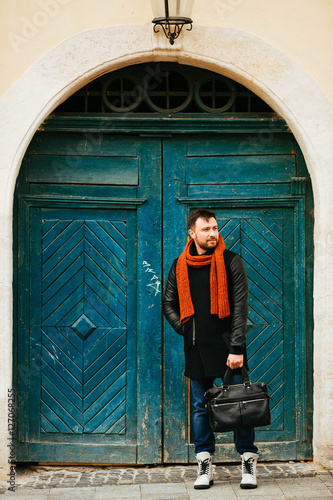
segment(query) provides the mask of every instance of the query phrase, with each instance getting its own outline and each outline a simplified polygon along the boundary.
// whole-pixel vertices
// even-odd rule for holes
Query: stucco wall
[[[326,0],[195,0],[193,9],[194,31],[199,30],[199,26],[215,26],[242,29],[264,40],[287,55],[304,69],[317,83],[333,104],[333,28],[333,1]],[[28,0],[0,1],[0,98],[29,67],[55,46],[75,33],[99,27],[150,24],[152,17],[150,0],[93,0]]]
[[[54,108],[78,88],[99,74],[142,61],[169,60],[201,66],[230,76],[255,92],[285,118],[303,151],[312,180],[315,200],[315,281],[314,296],[315,318],[314,345],[315,377],[314,452],[317,463],[333,468],[332,388],[333,380],[332,308],[333,292],[333,243],[331,225],[333,215],[332,178],[333,113],[328,98],[333,102],[333,89],[330,63],[332,56],[332,36],[330,32],[333,4],[330,0],[281,0],[277,2],[269,0],[215,0],[210,2],[212,14],[208,14],[207,2],[196,0],[193,18],[201,21],[172,48],[161,35],[153,35],[150,24],[151,12],[148,0],[132,2],[133,8],[124,8],[124,3],[96,0],[92,3],[74,0],[41,0],[35,1],[13,0],[0,3],[1,45],[0,51],[2,72],[0,82],[1,95],[7,93],[0,104],[0,252],[0,299],[2,320],[0,329],[0,450],[6,450],[8,434],[6,414],[8,400],[7,390],[11,383],[12,293],[12,200],[15,181],[23,155],[37,127]],[[0,451],[0,477],[5,478],[6,457]],[[211,26],[217,22],[231,29]],[[22,38],[16,38],[16,48],[11,33]],[[42,25],[35,29],[30,23]]]

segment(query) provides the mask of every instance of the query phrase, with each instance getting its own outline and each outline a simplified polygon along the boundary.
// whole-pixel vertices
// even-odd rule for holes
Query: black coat
[[[244,366],[248,369],[246,355],[246,325],[248,309],[248,286],[247,277],[241,257],[237,254],[225,249],[224,256],[227,278],[228,293],[231,315],[222,319],[210,313],[210,266],[196,268],[188,266],[191,296],[195,312],[194,316],[185,324],[180,323],[180,312],[176,276],[177,258],[173,263],[169,275],[163,302],[163,311],[166,318],[176,332],[184,337],[185,365],[185,376],[195,380],[209,377],[214,378],[223,377],[226,367],[226,362],[229,354],[244,354]]]

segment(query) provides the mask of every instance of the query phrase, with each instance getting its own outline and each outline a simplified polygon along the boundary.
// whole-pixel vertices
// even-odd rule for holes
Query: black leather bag
[[[271,398],[268,393],[266,384],[262,382],[251,383],[248,373],[243,367],[242,369],[244,384],[229,385],[230,375],[230,369],[228,368],[223,379],[223,386],[209,389],[206,393],[208,411],[211,429],[215,432],[224,432],[253,427],[266,426],[270,424],[271,420],[269,402]]]

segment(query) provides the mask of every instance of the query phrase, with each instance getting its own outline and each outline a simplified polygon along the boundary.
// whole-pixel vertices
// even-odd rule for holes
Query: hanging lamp
[[[187,31],[192,30],[192,23],[191,14],[194,0],[151,0],[154,17],[152,21],[154,25],[154,31],[155,33],[159,32],[159,27],[163,27],[162,28],[171,45],[173,45],[175,40],[180,34],[184,25],[188,25]]]

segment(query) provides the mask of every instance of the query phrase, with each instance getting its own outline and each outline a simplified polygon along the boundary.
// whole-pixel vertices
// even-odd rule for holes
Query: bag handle
[[[223,380],[223,387],[227,386],[228,388],[230,380],[231,372],[230,368],[228,367],[224,375]],[[244,366],[241,368],[244,382],[244,385],[251,385],[251,381],[250,381],[248,372],[247,371]]]

